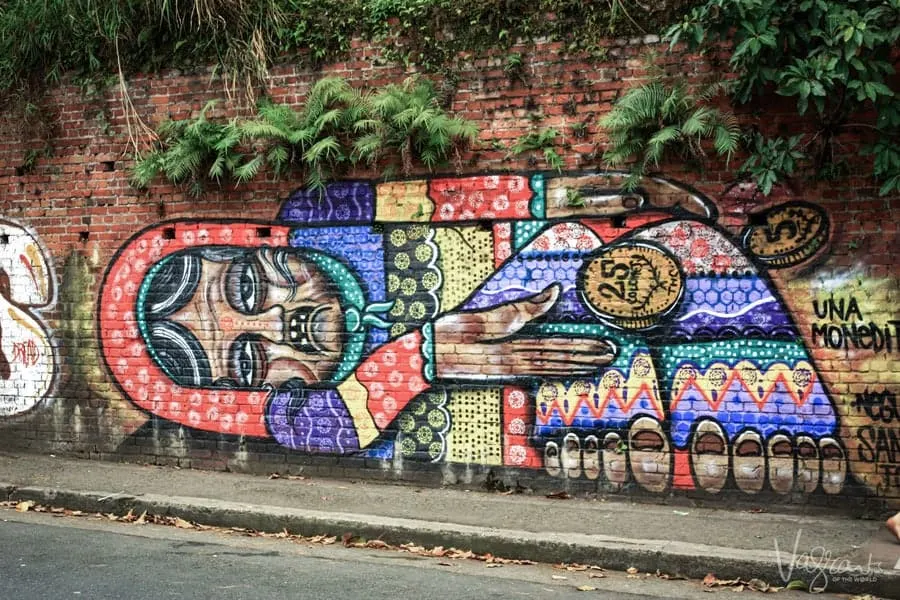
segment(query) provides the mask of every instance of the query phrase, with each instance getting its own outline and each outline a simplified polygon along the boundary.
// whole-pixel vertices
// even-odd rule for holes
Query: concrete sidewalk
[[[777,586],[799,578],[833,592],[865,593],[900,599],[900,548],[878,520],[859,520],[819,508],[779,506],[776,512],[699,508],[612,500],[550,499],[543,496],[494,494],[476,490],[442,489],[320,479],[270,479],[258,476],[59,458],[47,455],[2,453],[0,457],[0,493],[6,498],[88,511],[125,513],[130,509],[162,515],[174,515],[203,524],[295,533],[341,535],[347,532],[392,543],[414,542],[420,545],[453,547],[510,558],[525,558],[542,562],[574,562],[596,564],[614,570],[636,569],[700,578],[711,572],[723,579],[757,577]]]

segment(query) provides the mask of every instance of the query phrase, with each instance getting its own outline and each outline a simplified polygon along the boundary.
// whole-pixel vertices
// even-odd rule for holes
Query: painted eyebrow
[[[287,261],[293,254],[283,248],[273,249],[261,248],[253,255],[263,268],[262,271],[264,275],[270,270],[274,272],[281,280],[280,282],[271,282],[277,286],[290,288],[291,292],[287,300],[289,302],[293,301],[296,295],[298,288],[298,283],[293,273],[288,266]],[[308,280],[310,276],[306,262],[298,257],[305,279]],[[266,275],[267,284],[269,283],[268,275]],[[268,258],[271,253],[272,259]]]

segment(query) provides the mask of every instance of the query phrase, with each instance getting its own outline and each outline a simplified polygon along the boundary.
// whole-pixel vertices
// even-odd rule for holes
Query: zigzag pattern
[[[660,420],[664,419],[665,413],[660,397],[656,374],[651,357],[646,351],[638,351],[633,355],[628,368],[624,370],[609,368],[596,380],[581,380],[569,383],[546,383],[539,388],[537,395],[536,419],[538,424],[546,424],[555,421],[560,425],[571,426],[579,419],[594,420],[625,420],[637,413],[652,415]]]
[[[763,372],[751,361],[741,361],[733,366],[719,362],[711,364],[702,372],[695,364],[689,363],[680,366],[676,372],[673,379],[671,410],[676,410],[683,397],[693,391],[703,398],[712,410],[717,410],[728,394],[744,393],[762,410],[773,395],[778,394],[781,401],[787,396],[798,408],[806,404],[812,393],[816,382],[816,373],[811,364],[806,361],[799,361],[792,367],[785,363],[775,363]]]
[[[627,387],[621,394],[617,388],[610,388],[601,402],[597,402],[600,392],[579,394],[578,398],[574,403],[566,396],[556,398],[548,402],[538,402],[538,420],[546,422],[551,416],[559,415],[566,426],[571,426],[579,415],[583,408],[587,409],[589,415],[598,419],[609,417],[608,410],[611,403],[615,406],[624,414],[629,414],[641,398],[645,398],[652,407],[653,414],[660,420],[664,420],[664,413],[661,404],[658,399],[658,391],[656,387],[643,383],[629,401]]]

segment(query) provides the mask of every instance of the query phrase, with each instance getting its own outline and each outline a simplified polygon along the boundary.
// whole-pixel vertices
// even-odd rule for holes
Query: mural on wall
[[[789,282],[787,288],[791,295],[804,301],[798,301],[798,322],[802,323],[817,363],[840,372],[839,380],[831,388],[834,397],[844,408],[842,437],[854,477],[877,496],[895,497],[900,489],[900,404],[897,399],[900,377],[897,361],[900,356],[900,295],[896,271],[872,248],[861,248],[869,262],[842,267],[824,266],[808,276]],[[896,245],[896,233],[892,241],[889,235],[871,236],[885,242],[890,249]]]
[[[788,202],[756,215],[739,238],[717,225],[716,206],[699,192],[665,179],[648,179],[633,193],[621,193],[622,173],[495,175],[388,182],[349,181],[330,184],[325,192],[301,189],[285,201],[273,222],[189,220],[161,223],[134,235],[112,260],[104,281],[97,313],[103,357],[116,383],[137,406],[163,419],[199,430],[272,439],[295,451],[538,469],[552,476],[598,481],[611,490],[634,484],[647,490],[698,489],[715,493],[730,485],[746,492],[840,492],[848,472],[846,451],[838,438],[838,414],[798,330],[766,270],[795,266],[820,254],[830,233],[825,212],[805,202]]]
[[[0,419],[24,413],[38,405],[51,391],[57,371],[57,362],[49,331],[40,313],[55,306],[56,288],[53,271],[45,253],[35,237],[21,225],[8,219],[0,218]]]

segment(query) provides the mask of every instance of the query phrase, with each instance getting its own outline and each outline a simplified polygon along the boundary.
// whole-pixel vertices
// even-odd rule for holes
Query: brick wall
[[[7,141],[0,150],[0,332],[0,446],[197,468],[314,473],[488,485],[703,497],[715,500],[765,498],[853,505],[863,498],[894,504],[900,496],[900,312],[898,308],[897,197],[879,198],[872,183],[859,177],[814,187],[800,182],[761,200],[747,186],[734,186],[721,164],[698,175],[674,163],[628,199],[615,192],[621,175],[597,173],[602,137],[596,124],[620,92],[645,76],[646,40],[617,40],[602,63],[566,57],[555,43],[520,48],[526,60],[522,79],[509,79],[501,56],[473,60],[461,70],[450,112],[479,123],[481,143],[463,157],[460,172],[418,173],[403,182],[384,182],[373,172],[350,173],[319,201],[288,180],[211,188],[198,199],[159,181],[144,192],[129,186],[128,124],[116,89],[88,95],[71,83],[49,91],[45,103],[54,120],[53,153],[24,168],[26,152],[44,147],[17,119],[0,118]],[[167,118],[186,118],[223,93],[204,71],[131,77],[128,89],[137,114],[152,127]],[[360,46],[352,59],[314,72],[286,64],[273,69],[269,88],[274,101],[300,104],[313,81],[324,75],[340,75],[357,87],[400,82],[408,73],[394,66],[376,66],[376,50]],[[548,172],[539,154],[508,157],[505,148],[531,128],[557,127],[566,168]],[[766,113],[744,115],[764,127],[777,127],[791,108],[774,99]],[[671,56],[665,68],[701,77],[709,67],[695,57]],[[566,190],[578,190],[587,207],[566,203]],[[235,113],[226,101],[215,115]]]

